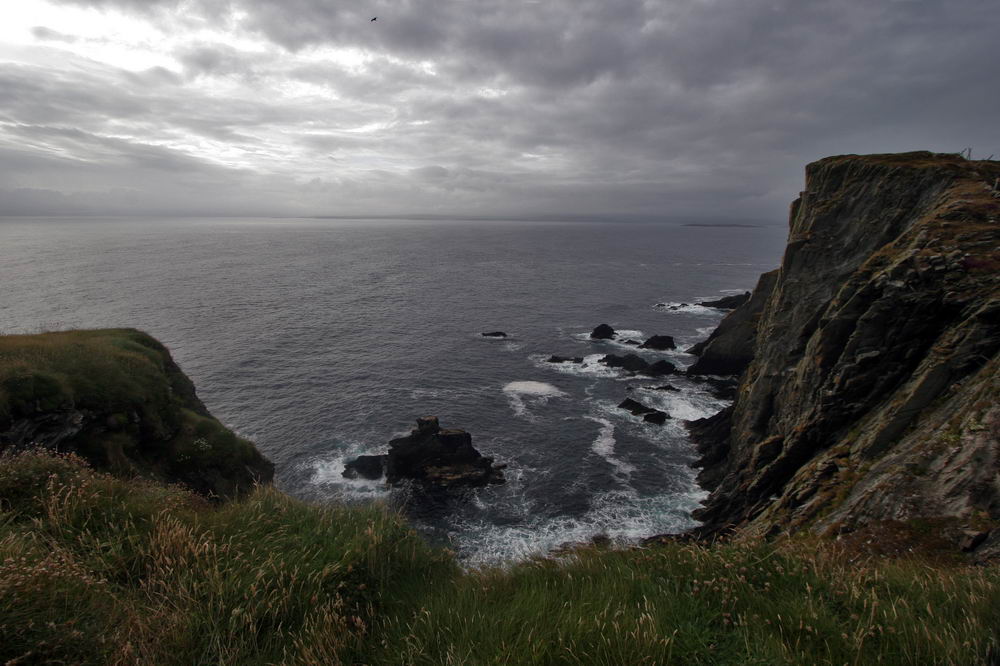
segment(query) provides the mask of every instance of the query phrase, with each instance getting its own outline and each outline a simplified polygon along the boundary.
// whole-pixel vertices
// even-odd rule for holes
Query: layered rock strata
[[[761,533],[793,532],[808,528],[820,533],[844,532],[881,521],[908,521],[946,518],[964,531],[986,530],[978,549],[1000,549],[1000,488],[1000,359],[1000,163],[923,152],[896,155],[842,156],[820,160],[806,167],[806,189],[791,206],[789,239],[780,270],[764,275],[749,302],[731,313],[703,348],[695,372],[743,371],[734,406],[690,426],[702,453],[700,483],[713,492],[696,516],[705,522],[703,533],[716,534],[733,525]]]

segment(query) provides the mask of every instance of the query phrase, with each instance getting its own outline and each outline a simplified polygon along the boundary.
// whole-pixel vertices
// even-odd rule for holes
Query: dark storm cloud
[[[996,4],[987,0],[700,0],[608,2],[604,0],[377,0],[363,4],[324,0],[60,0],[61,4],[116,9],[148,18],[169,33],[204,24],[270,45],[249,50],[235,43],[189,40],[173,53],[177,66],[126,72],[81,65],[72,69],[0,65],[0,119],[18,124],[2,132],[40,151],[65,152],[108,169],[105,187],[112,188],[116,165],[147,159],[140,169],[164,172],[175,157],[194,173],[207,168],[220,190],[241,191],[254,173],[278,210],[311,210],[316,213],[429,211],[518,213],[608,213],[742,215],[780,220],[800,185],[803,164],[827,154],[922,149],[956,151],[971,145],[979,154],[1000,153],[1000,86],[996,86]],[[240,170],[219,172],[210,154],[173,147],[162,168],[139,144],[144,132],[166,144],[183,134],[223,144],[239,154]],[[37,169],[38,182],[59,189],[84,178],[79,174],[61,182]],[[204,190],[207,207],[217,207],[229,194]],[[105,135],[128,136],[131,149],[98,140]],[[59,127],[79,129],[93,138],[44,133]],[[36,37],[52,44],[60,36],[38,27]],[[348,48],[355,60],[338,60]]]

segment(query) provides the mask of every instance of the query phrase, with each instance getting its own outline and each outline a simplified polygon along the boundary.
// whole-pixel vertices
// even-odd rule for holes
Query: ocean
[[[403,507],[428,539],[450,546],[468,566],[504,564],[600,535],[621,543],[692,528],[691,512],[706,495],[696,484],[695,456],[681,420],[708,416],[726,405],[703,385],[683,378],[633,378],[595,362],[604,354],[634,352],[688,366],[694,359],[681,350],[706,337],[725,312],[690,304],[752,289],[759,274],[778,266],[787,230],[782,226],[691,226],[654,223],[388,220],[93,218],[70,219],[0,218],[0,333],[17,333],[69,328],[126,327],[142,328],[166,344],[214,416],[259,447],[276,465],[276,484],[289,494],[312,502],[383,500]],[[390,439],[405,434],[421,415],[438,415],[443,427],[467,429],[476,448],[506,465],[507,484],[478,489],[430,507],[405,503],[403,493],[376,482],[344,480],[343,462],[359,454],[384,452]],[[638,341],[657,333],[675,336],[679,350],[666,352],[638,351],[619,342],[593,342],[587,334],[601,322]],[[616,407],[628,395],[674,417],[659,427]],[[546,363],[551,354],[586,357],[584,365]],[[485,339],[481,332],[506,331],[507,339]],[[666,382],[682,390],[675,392],[651,390]]]

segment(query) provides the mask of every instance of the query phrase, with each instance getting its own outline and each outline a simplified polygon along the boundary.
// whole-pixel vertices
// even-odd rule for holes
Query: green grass
[[[971,567],[918,560],[854,560],[827,543],[788,542],[778,545],[747,543],[712,547],[675,543],[634,550],[581,549],[561,558],[530,561],[505,569],[463,571],[448,552],[429,548],[398,516],[382,507],[311,506],[264,487],[232,503],[215,504],[178,487],[96,473],[75,457],[29,452],[0,458],[0,663],[200,664],[986,664],[1000,619],[1000,574],[995,567]]]
[[[59,429],[62,422],[73,417],[82,422],[82,430],[71,438],[58,441],[59,449],[80,454],[95,465],[122,475],[140,475],[167,481],[180,481],[205,494],[227,497],[251,490],[256,478],[270,479],[271,467],[250,441],[241,439],[211,416],[197,397],[192,383],[177,367],[166,348],[149,335],[133,329],[103,329],[0,336],[0,433],[30,423],[35,437],[44,442],[48,434]]]

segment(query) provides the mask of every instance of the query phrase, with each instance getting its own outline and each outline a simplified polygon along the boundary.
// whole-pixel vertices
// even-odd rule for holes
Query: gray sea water
[[[478,450],[507,464],[508,484],[481,489],[431,510],[414,511],[413,519],[432,539],[450,544],[471,566],[516,560],[601,534],[622,542],[692,527],[691,512],[705,495],[695,484],[694,454],[680,421],[710,415],[725,405],[699,384],[671,377],[679,393],[642,389],[664,381],[633,378],[595,363],[602,354],[636,350],[616,342],[591,342],[587,333],[603,322],[638,340],[657,333],[675,336],[681,349],[705,337],[725,313],[706,307],[663,308],[656,304],[691,303],[752,288],[759,274],[778,265],[786,233],[785,227],[705,227],[640,223],[261,219],[74,219],[0,218],[0,331],[10,333],[81,327],[137,327],[166,343],[214,415],[253,442],[277,465],[277,484],[290,494],[313,501],[391,499],[393,492],[378,483],[342,479],[343,461],[358,454],[383,452],[389,439],[407,432],[418,415],[438,415],[443,426],[468,429]],[[615,408],[633,386],[633,396],[674,416],[661,428]],[[694,359],[679,351],[639,353],[687,366]],[[545,363],[550,354],[587,357],[586,367]],[[482,331],[507,331],[506,340],[483,339]]]

